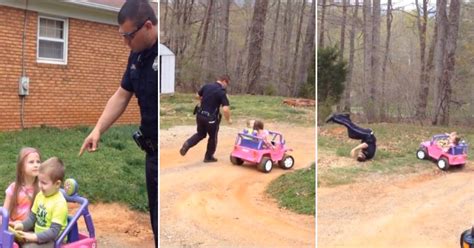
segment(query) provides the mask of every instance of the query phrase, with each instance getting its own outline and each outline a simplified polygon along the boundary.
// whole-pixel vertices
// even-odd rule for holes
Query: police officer
[[[206,137],[207,133],[209,135],[206,153],[204,157],[204,162],[216,162],[217,160],[214,156],[217,144],[217,138],[221,117],[219,110],[221,105],[224,116],[228,123],[232,123],[230,116],[229,101],[226,94],[226,88],[230,81],[229,75],[224,75],[218,78],[217,82],[206,84],[198,91],[198,97],[200,100],[200,106],[196,111],[197,133],[192,136],[185,142],[180,150],[180,154],[184,156],[190,148],[194,146]]]
[[[84,151],[93,152],[97,150],[100,137],[124,112],[133,95],[137,97],[141,115],[140,134],[141,147],[146,153],[146,181],[150,216],[155,244],[157,248],[158,218],[158,180],[157,139],[158,125],[157,120],[158,104],[157,71],[158,67],[157,58],[158,52],[157,43],[158,39],[157,20],[154,11],[147,0],[128,0],[123,5],[118,15],[119,31],[123,38],[124,43],[131,49],[126,70],[123,76],[120,86],[108,101],[94,129],[85,139],[79,153],[80,156]]]

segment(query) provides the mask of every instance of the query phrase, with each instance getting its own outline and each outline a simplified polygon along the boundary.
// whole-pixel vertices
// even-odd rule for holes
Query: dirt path
[[[372,177],[368,180],[358,183],[330,188],[318,188],[318,247],[447,247],[459,247],[459,237],[462,232],[474,223],[474,165],[470,163],[460,170],[452,170],[446,173],[438,170],[433,163],[433,170],[426,170],[421,173],[403,175]],[[329,166],[323,162],[332,160],[318,157],[319,166]],[[430,167],[429,161],[424,161]]]
[[[141,247],[142,248],[154,248],[153,237],[150,225],[148,214],[129,210],[128,207],[114,203],[115,204],[93,204],[88,207],[92,217],[98,243],[98,247],[131,248]],[[79,222],[79,228],[81,232],[87,233],[85,226],[81,219]]]
[[[184,141],[195,132],[195,126],[177,127],[167,130],[160,130],[161,159],[160,164],[160,247],[230,247],[314,247],[315,241],[315,221],[313,216],[295,214],[287,210],[279,209],[276,203],[265,195],[264,191],[269,182],[286,172],[276,167],[268,174],[261,173],[253,166],[240,167],[231,165],[229,158],[237,132],[245,125],[241,123],[232,126],[222,125],[219,134],[219,141],[216,156],[218,163],[206,164],[202,162],[207,142],[207,139],[191,149],[185,157],[181,156],[178,151]],[[289,146],[295,150],[292,154],[296,159],[295,169],[307,167],[314,161],[315,143],[315,128],[296,127],[271,123],[265,123],[266,127],[283,132]]]

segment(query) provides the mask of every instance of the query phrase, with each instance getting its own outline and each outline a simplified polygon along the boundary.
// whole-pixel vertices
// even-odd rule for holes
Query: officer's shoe
[[[329,123],[329,122],[333,121],[333,117],[335,116],[335,113],[331,113],[325,120],[325,123]]]
[[[214,157],[210,157],[212,158],[205,158],[203,161],[203,162],[208,163],[215,162],[219,161]]]
[[[190,148],[188,143],[186,142],[185,142],[180,150],[180,154],[183,156],[185,156],[185,155],[189,149]]]

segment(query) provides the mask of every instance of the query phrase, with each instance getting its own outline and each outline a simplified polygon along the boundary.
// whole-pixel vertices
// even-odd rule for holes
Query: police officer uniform
[[[156,41],[154,45],[150,48],[137,53],[133,52],[129,55],[127,67],[122,79],[121,87],[129,92],[133,92],[138,100],[138,104],[140,108],[141,119],[140,130],[143,137],[141,147],[146,153],[146,182],[150,215],[151,222],[155,241],[155,245],[157,248],[158,214],[158,162],[157,158],[158,150],[157,148],[158,140],[158,77],[157,73],[158,67],[158,51],[157,47],[158,41]]]
[[[206,153],[204,158],[204,162],[212,162],[217,161],[213,156],[216,150],[217,142],[217,138],[221,117],[219,110],[220,106],[229,106],[229,101],[227,97],[225,88],[219,82],[215,82],[204,85],[198,92],[198,94],[201,98],[201,102],[200,106],[197,110],[196,113],[197,133],[195,134],[186,141],[180,151],[181,155],[185,155],[188,149],[194,146],[208,135],[209,135]]]

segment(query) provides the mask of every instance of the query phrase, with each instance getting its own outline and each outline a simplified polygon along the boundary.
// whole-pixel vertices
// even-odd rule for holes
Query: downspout
[[[25,1],[24,18],[24,23],[22,37],[21,61],[21,70],[22,68],[21,76],[19,84],[19,87],[23,87],[21,85],[22,80],[26,77],[26,73],[25,54],[25,44],[26,34],[27,18],[28,0]],[[23,131],[24,127],[24,111],[25,99],[26,95],[24,94],[19,94],[20,100],[20,116],[21,128]]]

